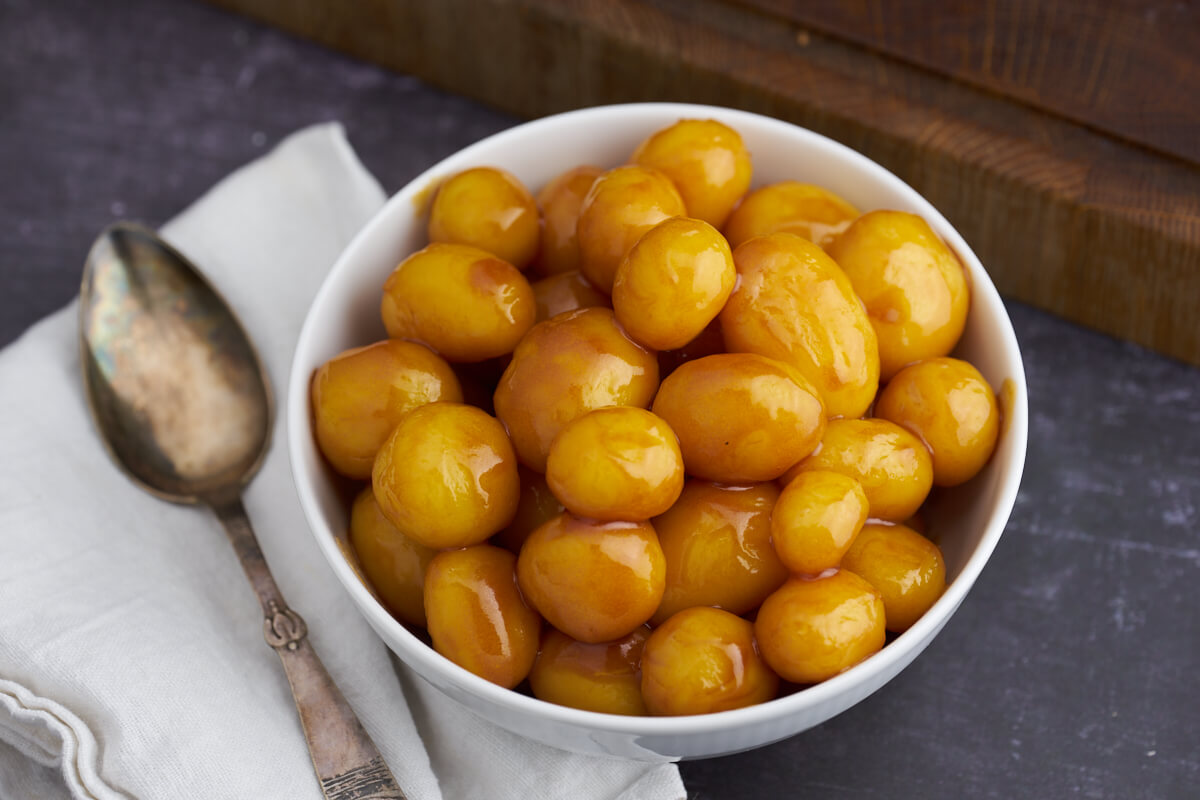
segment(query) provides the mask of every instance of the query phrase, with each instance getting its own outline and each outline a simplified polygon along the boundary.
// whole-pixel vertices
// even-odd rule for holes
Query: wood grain
[[[1109,132],[1026,102],[889,55],[877,41],[870,46],[723,0],[455,0],[451,2],[368,0],[347,4],[324,0],[211,0],[321,42],[527,117],[610,102],[670,99],[719,104],[769,114],[824,133],[868,155],[917,188],[959,228],[987,266],[1001,292],[1092,327],[1200,365],[1200,167]]]

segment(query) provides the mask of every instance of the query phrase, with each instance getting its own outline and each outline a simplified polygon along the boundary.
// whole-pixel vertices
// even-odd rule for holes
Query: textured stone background
[[[817,729],[752,753],[681,765],[694,798],[1100,797],[1121,799],[1194,797],[1200,774],[1200,429],[1200,371],[1059,321],[1022,305],[1009,304],[1027,366],[1031,400],[1029,456],[1023,488],[1008,529],[988,567],[957,615],[917,662],[876,695]],[[87,247],[103,225],[122,217],[158,224],[172,216],[218,179],[300,126],[322,120],[341,119],[364,162],[391,192],[439,158],[517,120],[407,78],[361,64],[203,5],[182,0],[0,0],[0,346],[72,297]]]

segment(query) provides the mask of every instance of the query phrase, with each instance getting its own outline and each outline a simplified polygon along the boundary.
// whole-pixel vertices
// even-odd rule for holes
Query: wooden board
[[[1200,365],[1200,163],[1197,138],[1196,52],[1182,50],[1194,32],[1195,13],[1170,17],[1175,30],[1154,44],[1176,48],[1152,63],[1115,32],[1137,16],[1124,1],[1109,23],[1079,35],[1109,35],[1103,50],[1114,64],[1087,62],[1060,83],[1042,73],[1035,82],[993,80],[994,61],[973,53],[989,40],[973,41],[961,7],[928,3],[923,18],[929,30],[960,30],[941,50],[920,37],[915,44],[898,34],[849,35],[874,5],[827,16],[819,31],[807,4],[702,0],[355,0],[209,0],[307,37],[529,118],[600,103],[663,99],[719,104],[769,114],[824,133],[868,155],[917,188],[955,224],[980,256],[1003,294]],[[1152,81],[1154,109],[1178,108],[1169,125],[1158,127],[1122,103]],[[990,34],[994,53],[999,38],[1020,43],[1029,20],[1016,13]],[[1076,83],[1087,70],[1099,70],[1091,94],[1078,92]],[[1154,80],[1156,64],[1176,64],[1177,78]],[[996,13],[991,4],[976,14]]]

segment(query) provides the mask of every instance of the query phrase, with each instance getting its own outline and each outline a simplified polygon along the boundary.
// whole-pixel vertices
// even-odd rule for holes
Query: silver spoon
[[[290,683],[322,792],[330,799],[405,798],[379,752],[310,645],[304,620],[288,607],[270,573],[241,502],[241,491],[259,469],[268,448],[273,414],[272,393],[258,355],[234,313],[196,268],[152,231],[129,223],[117,223],[102,233],[88,255],[83,274],[79,313],[82,370],[89,403],[98,430],[116,464],[140,487],[167,501],[210,506],[223,525],[262,606],[265,640],[278,653]]]

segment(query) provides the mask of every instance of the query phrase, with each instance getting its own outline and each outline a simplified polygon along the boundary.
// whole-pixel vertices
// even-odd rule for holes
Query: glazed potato
[[[423,345],[395,340],[386,340],[343,352],[318,368],[311,382],[311,404],[318,447],[329,462],[340,474],[360,480],[369,478],[377,451],[402,416],[419,405],[435,401],[462,402],[460,383],[448,363]]]
[[[421,544],[400,532],[382,513],[370,486],[366,486],[357,496],[351,508],[349,538],[366,578],[392,614],[406,624],[424,627],[426,623],[423,594],[425,573],[436,551]]]
[[[584,200],[577,226],[577,236],[581,270],[591,283],[604,292],[611,293],[614,279],[620,262],[641,236],[657,224],[670,217],[686,215],[686,207],[674,184],[660,171],[638,166],[624,166],[610,170],[596,179]]]
[[[537,203],[542,211],[543,225],[541,233],[541,247],[534,266],[539,273],[546,276],[579,270],[580,262],[578,242],[576,232],[579,215],[585,198],[596,178],[604,172],[600,167],[580,166],[562,173],[548,183],[537,195]]]
[[[684,468],[677,437],[665,421],[645,409],[619,406],[593,410],[566,425],[552,443],[547,462],[546,480],[555,497],[575,515],[606,521],[622,520],[635,521],[647,520],[667,510],[678,498],[684,483]]]
[[[864,304],[878,338],[882,380],[887,381],[908,363],[949,354],[962,334],[970,303],[965,271],[958,259],[920,216],[898,211],[872,211],[858,218],[829,247],[829,253],[844,271]]]
[[[940,486],[956,486],[975,476],[991,457],[999,435],[1000,415],[995,393],[975,367],[963,360],[946,357],[926,360],[902,369],[887,385],[877,401],[875,412],[878,417],[895,422],[919,437],[931,451],[933,464],[933,484]]]
[[[431,548],[461,547],[482,542],[509,524],[517,509],[520,490],[515,453],[501,424],[482,410],[462,404],[436,403],[419,407],[403,417],[376,456],[372,478],[374,493],[384,515],[405,535]]]
[[[610,307],[610,297],[596,289],[579,271],[566,271],[549,276],[532,284],[536,308],[536,319],[540,322],[558,315],[563,312],[592,307]]]
[[[693,119],[680,121],[651,135],[638,146],[631,159],[634,163],[659,170],[675,183],[691,216],[718,228],[723,225],[730,212],[746,192],[751,182],[753,168],[750,154],[736,131],[718,121]]]
[[[516,512],[512,520],[506,528],[493,537],[493,543],[508,549],[515,554],[519,553],[526,538],[537,528],[562,513],[565,509],[551,491],[544,476],[520,464],[518,470],[521,488]]]
[[[785,487],[771,514],[771,535],[775,550],[781,562],[793,573],[815,575],[837,566],[867,520],[868,499],[861,485],[853,478],[836,472],[814,470],[801,473]]]
[[[815,578],[793,577],[763,602],[754,624],[755,635],[762,655],[768,665],[785,680],[801,684],[817,683],[840,673],[880,650],[885,642],[885,611],[880,593],[867,581],[844,568],[831,574]]]
[[[697,478],[730,483],[749,483],[774,479],[811,452],[820,440],[825,424],[824,409],[816,390],[789,364],[749,353],[724,353],[684,363],[664,380],[651,409],[668,423],[679,438],[686,471]]]
[[[887,629],[897,633],[905,631],[923,615],[943,593],[946,585],[944,559],[939,548],[919,533],[904,525],[888,525],[872,523],[865,526],[844,557],[843,566],[868,582],[880,593],[885,611]]]
[[[912,516],[926,499],[932,486],[932,460],[926,447],[912,434],[894,423],[879,419],[830,420],[818,451],[791,469],[783,478],[785,485],[804,472],[814,470],[839,472],[858,481],[867,497],[870,517],[890,521],[903,521]]]
[[[645,642],[651,630],[643,625],[626,636],[611,642],[589,644],[577,641],[557,630],[549,629],[544,634],[540,651],[529,676],[530,686],[535,697],[545,701],[583,710],[631,716],[642,716],[648,713],[642,697],[640,664]]]
[[[655,531],[648,522],[603,522],[583,519],[565,513],[536,529],[525,541],[518,559],[517,572],[522,594],[554,627],[577,640],[588,643],[607,642],[626,636],[645,623],[659,606],[664,588],[664,560]]]
[[[818,246],[792,233],[776,233],[746,241],[733,252],[740,282],[719,316],[727,348],[730,352],[751,352],[788,362],[798,370],[819,391],[829,417],[857,418],[864,414],[874,400],[879,380],[879,359],[875,332],[845,273]]]
[[[431,208],[428,230],[429,241],[469,245],[483,250],[522,270],[532,261],[538,250],[540,233],[540,220],[537,205],[532,195],[516,177],[506,171],[491,167],[480,167],[463,171],[446,180],[438,189]]]
[[[642,694],[649,712],[656,715],[686,715],[719,712],[761,703],[774,697],[778,687],[778,677],[764,662],[755,645],[753,624],[724,610],[708,607],[695,607],[678,612],[655,630],[646,642],[642,658]]]
[[[506,550],[488,545],[475,546],[441,552],[432,559],[425,579],[424,600],[428,618],[428,631],[436,651],[476,675],[506,688],[513,688],[529,674],[538,651],[541,620],[525,603],[517,586],[514,573],[515,557]]]
[[[390,338],[419,340],[451,362],[475,362],[509,353],[535,322],[536,306],[533,290],[523,276],[510,264],[484,251],[467,245],[433,243],[404,260],[385,281],[380,313]]]
[[[689,480],[675,505],[652,521],[665,557],[666,578],[663,598],[650,623],[660,625],[677,612],[695,606],[715,606],[739,615],[751,612],[787,579],[788,571],[776,554],[771,538],[771,513],[780,492],[773,482],[736,486]]]
[[[612,303],[618,320],[633,339],[652,349],[667,350],[680,348],[695,339],[718,314],[733,290],[736,272],[728,244],[718,231],[706,222],[681,216],[662,221],[640,238],[620,263],[613,286]]]
[[[566,313],[537,324],[519,344],[494,393],[495,412],[507,429],[521,462],[544,474],[551,443],[565,425],[589,411],[608,406],[648,406],[658,387],[658,369],[656,356],[627,337],[609,309],[592,308]]]
[[[858,210],[839,196],[821,187],[796,181],[783,181],[762,187],[746,196],[730,216],[724,227],[724,233],[731,247],[736,248],[744,242],[759,236],[782,232],[796,234],[824,248],[859,215]]]

